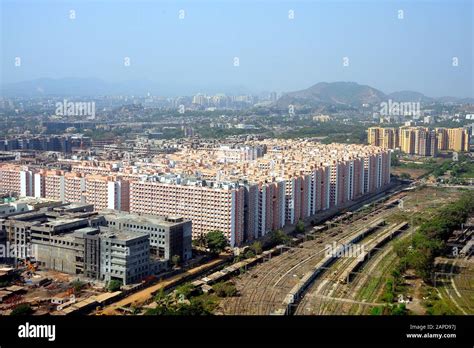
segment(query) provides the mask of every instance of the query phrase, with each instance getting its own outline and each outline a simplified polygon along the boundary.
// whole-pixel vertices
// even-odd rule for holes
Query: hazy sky
[[[416,90],[432,96],[474,97],[473,88],[473,0],[417,1],[318,1],[314,0],[276,1],[225,0],[201,1],[101,1],[1,0],[1,83],[7,83],[46,77],[53,78],[75,77],[98,78],[111,82],[134,80],[153,80],[163,85],[196,86],[203,90],[229,86],[242,86],[251,91],[291,91],[305,88],[322,81],[352,81],[373,86],[387,93],[399,90]],[[21,67],[15,67],[15,57],[21,57]],[[130,57],[130,66],[124,66],[124,57]],[[70,10],[74,10],[76,18],[70,20]],[[234,57],[238,57],[240,65],[234,67]],[[457,57],[459,65],[453,67],[453,57]],[[294,19],[289,18],[289,10],[294,10]],[[343,66],[344,57],[348,58],[349,66]],[[180,10],[184,10],[184,19],[179,18]],[[399,19],[399,9],[403,11],[403,19]]]

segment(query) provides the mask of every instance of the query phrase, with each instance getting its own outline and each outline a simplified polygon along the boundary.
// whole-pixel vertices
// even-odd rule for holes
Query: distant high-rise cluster
[[[108,208],[136,213],[165,216],[176,215],[191,219],[194,238],[213,230],[220,230],[226,235],[232,245],[241,245],[244,241],[258,238],[269,232],[312,216],[321,211],[342,206],[366,194],[378,191],[390,183],[390,157],[388,151],[374,146],[334,144],[325,145],[305,140],[285,140],[270,139],[262,141],[249,141],[237,144],[203,144],[199,147],[182,148],[176,153],[156,155],[153,160],[126,164],[108,161],[98,161],[73,164],[70,171],[41,169],[33,166],[21,166],[6,163],[0,166],[0,192],[54,199],[66,202],[77,202],[92,204],[99,210]]]
[[[407,127],[393,128],[371,127],[368,130],[368,144],[381,147],[385,149],[395,149],[399,148],[404,153],[422,156],[436,156],[439,151],[443,151],[450,150],[460,152],[469,151],[469,142],[470,134],[468,128],[437,128],[431,129],[427,127]]]
[[[230,108],[248,106],[253,105],[258,102],[258,98],[256,96],[248,95],[229,96],[222,94],[218,94],[210,96],[203,94],[197,94],[192,97],[192,106],[203,108],[208,108],[208,107],[220,109],[223,108]]]
[[[30,150],[41,151],[51,151],[69,153],[72,151],[72,145],[70,137],[66,136],[60,136],[53,135],[49,136],[21,137],[16,137],[0,141],[0,151]]]

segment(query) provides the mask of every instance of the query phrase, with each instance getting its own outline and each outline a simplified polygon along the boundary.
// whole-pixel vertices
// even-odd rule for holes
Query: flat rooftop
[[[86,227],[78,229],[72,233],[77,237],[81,237],[85,234],[93,234],[97,232],[98,230],[98,228],[94,227]]]
[[[128,241],[133,240],[137,238],[147,237],[147,239],[149,235],[147,233],[139,232],[127,232],[106,228],[108,227],[101,227],[100,230],[100,236],[122,241]]]
[[[180,216],[158,216],[142,214],[133,214],[106,209],[99,212],[99,214],[103,215],[107,218],[113,219],[122,222],[131,222],[151,224],[158,225],[167,226],[171,226],[185,222],[191,221],[190,219],[186,219]]]

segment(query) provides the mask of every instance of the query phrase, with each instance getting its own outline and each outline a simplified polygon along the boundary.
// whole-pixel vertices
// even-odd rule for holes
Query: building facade
[[[0,176],[5,177],[5,184],[0,182],[0,189],[4,192],[16,192],[54,199],[64,202],[78,202],[82,204],[93,204],[96,210],[111,209],[138,214],[165,216],[179,216],[192,221],[192,237],[197,238],[211,231],[218,230],[224,233],[232,246],[238,246],[248,240],[259,238],[272,231],[315,215],[324,210],[337,207],[381,189],[390,182],[390,158],[389,151],[376,146],[337,144],[325,145],[305,139],[299,140],[266,139],[262,141],[249,141],[237,146],[190,147],[171,153],[156,155],[152,161],[131,164],[119,168],[116,163],[100,162],[77,164],[71,166],[71,171],[37,169],[0,163]],[[410,145],[414,150],[416,142],[414,138]]]
[[[469,128],[439,128],[431,129],[427,127],[420,127],[404,126],[397,129],[395,128],[369,127],[368,132],[368,144],[381,147],[385,149],[395,149],[399,148],[402,152],[409,154],[423,156],[436,156],[438,151],[446,151],[469,152],[469,146],[470,132]]]

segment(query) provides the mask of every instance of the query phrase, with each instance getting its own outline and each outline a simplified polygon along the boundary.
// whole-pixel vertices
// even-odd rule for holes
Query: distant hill
[[[381,102],[386,100],[386,95],[381,91],[366,85],[360,85],[354,82],[334,82],[332,83],[322,82],[306,89],[285,94],[277,100],[276,105],[279,107],[287,108],[289,104],[297,106],[308,106],[313,107],[322,105],[340,105],[359,106],[366,103],[372,104]]]
[[[397,102],[426,102],[424,103],[432,102],[435,100],[434,99],[426,96],[423,94],[419,92],[411,91],[401,91],[397,92],[394,92],[387,95],[387,98]]]
[[[325,82],[321,82],[306,89],[287,93],[283,95],[275,102],[274,106],[285,110],[290,105],[297,107],[318,107],[330,105],[359,106],[363,104],[378,104],[384,101],[392,100],[394,102],[420,102],[424,103],[439,102],[451,102],[474,103],[474,98],[462,98],[448,97],[434,98],[428,97],[421,93],[414,91],[402,91],[386,94],[375,88],[365,85],[361,85],[354,82],[335,82],[329,83]]]
[[[203,83],[198,85],[182,84],[178,82],[167,83],[148,80],[133,80],[118,82],[108,82],[95,78],[77,78],[72,77],[59,79],[43,78],[0,85],[0,95],[7,97],[39,97],[52,96],[69,97],[74,96],[91,97],[109,95],[145,95],[149,92],[155,95],[170,96],[180,96],[191,95],[202,92],[210,94],[223,93],[230,95],[247,94],[252,94],[251,90],[241,85],[213,86]],[[425,103],[436,102],[451,103],[474,103],[474,98],[461,98],[449,97],[431,98],[415,91],[402,91],[386,94],[373,87],[352,82],[320,82],[306,89],[287,93],[282,96],[272,105],[282,109],[287,109],[290,104],[299,107],[305,106],[322,110],[329,110],[335,107],[358,107],[364,104],[378,104],[383,101],[414,102],[419,101]]]
[[[436,101],[444,103],[469,103],[474,104],[474,98],[461,98],[446,96],[442,97],[436,98]]]

